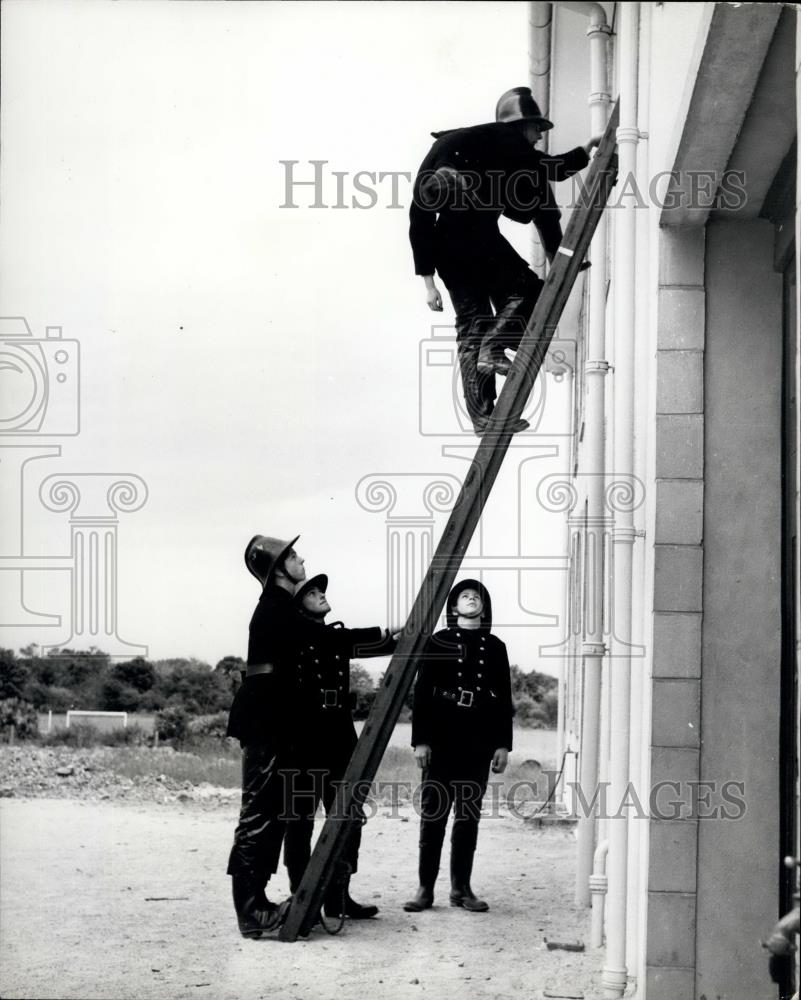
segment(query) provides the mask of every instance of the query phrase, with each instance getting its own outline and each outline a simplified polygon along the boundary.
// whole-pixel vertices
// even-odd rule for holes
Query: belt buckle
[[[322,689],[323,699],[323,708],[337,707],[338,703],[338,691],[335,689]]]
[[[471,707],[473,703],[473,699],[474,695],[473,691],[463,690],[462,689],[457,705],[461,707]],[[467,701],[465,699],[467,695]]]

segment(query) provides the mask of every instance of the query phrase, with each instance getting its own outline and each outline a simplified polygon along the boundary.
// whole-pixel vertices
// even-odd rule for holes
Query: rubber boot
[[[472,912],[485,912],[489,910],[487,902],[476,897],[470,886],[474,853],[474,848],[452,843],[450,864],[451,882],[450,902],[451,906],[460,907]]]
[[[342,908],[344,899],[344,915],[352,919],[368,919],[376,916],[379,911],[377,906],[371,904],[367,905],[360,904],[353,900],[349,893],[350,875],[334,882],[329,889],[324,900],[324,912],[326,917],[339,919],[342,915]]]
[[[297,892],[306,868],[306,860],[301,863],[292,863],[287,865],[287,873],[289,882],[290,892],[293,896]]]
[[[232,895],[240,932],[244,937],[256,939],[278,927],[282,921],[285,911],[279,906],[269,901],[258,881],[252,874],[234,874],[232,878]]]
[[[477,370],[481,373],[494,373],[506,377],[511,369],[511,363],[501,347],[486,347],[482,345],[477,362]]]
[[[420,845],[419,864],[419,886],[415,897],[403,904],[403,909],[408,912],[419,912],[432,907],[434,899],[434,889],[440,865],[441,844],[424,844]]]

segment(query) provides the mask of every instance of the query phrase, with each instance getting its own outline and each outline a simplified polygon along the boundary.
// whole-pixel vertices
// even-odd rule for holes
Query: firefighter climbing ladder
[[[368,794],[413,679],[421,653],[437,622],[507,451],[512,435],[509,429],[524,409],[616,178],[615,138],[619,112],[616,104],[587,176],[579,204],[574,210],[490,421],[482,438],[388,668],[343,779],[332,814],[327,818],[278,937],[289,942],[310,931],[346,846]]]

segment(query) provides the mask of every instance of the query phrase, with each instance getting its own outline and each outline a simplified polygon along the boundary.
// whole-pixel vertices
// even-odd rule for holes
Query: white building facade
[[[566,518],[571,569],[567,600],[571,636],[561,676],[560,741],[568,759],[565,787],[576,781],[587,803],[602,789],[587,817],[579,810],[576,894],[586,905],[606,878],[602,979],[604,995],[667,1000],[766,1000],[779,995],[758,942],[792,904],[793,873],[781,865],[784,855],[798,855],[798,388],[799,380],[797,162],[798,30],[793,6],[777,4],[678,3],[532,4],[530,8],[533,89],[555,127],[548,137],[552,152],[570,148],[596,130],[619,95],[619,182],[591,253],[593,265],[561,323],[558,338],[576,340],[574,431],[570,483],[575,501]],[[570,181],[559,188],[562,205],[572,198]]]

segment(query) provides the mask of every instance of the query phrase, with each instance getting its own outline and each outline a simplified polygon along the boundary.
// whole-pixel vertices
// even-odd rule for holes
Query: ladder
[[[324,825],[279,934],[280,940],[292,942],[310,932],[355,825],[362,822],[360,808],[365,802],[415,674],[422,653],[433,632],[513,436],[509,429],[524,409],[617,176],[616,135],[619,114],[616,104],[583,186],[579,205],[575,208],[503,387],[409,616],[346,771],[333,808]]]

